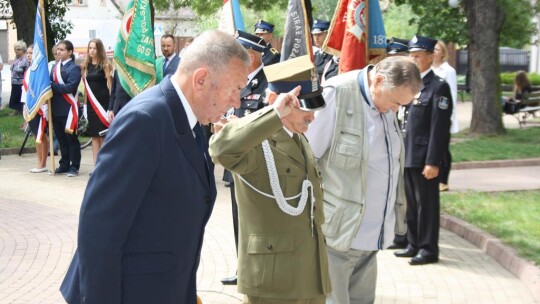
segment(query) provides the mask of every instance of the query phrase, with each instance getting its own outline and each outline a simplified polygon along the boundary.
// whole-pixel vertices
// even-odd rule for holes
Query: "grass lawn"
[[[506,244],[518,251],[521,256],[540,265],[540,220],[539,222],[540,208],[539,198],[540,196],[540,190],[533,191],[492,192],[486,193],[479,192],[445,193],[441,194],[441,210],[446,213],[461,219],[485,231],[494,235]]]
[[[20,115],[12,116],[13,110],[7,108],[2,109],[4,110],[0,110],[0,132],[2,136],[0,144],[0,148],[18,148],[22,145],[25,135],[24,131],[21,130],[20,127],[23,122],[23,117]],[[28,147],[35,147],[35,141],[31,135],[25,146]]]
[[[507,129],[506,135],[493,136],[470,137],[466,131],[451,135],[459,141],[451,144],[451,150],[454,162],[492,160],[516,159],[523,158],[533,158],[540,157],[540,127],[531,127],[522,129]]]

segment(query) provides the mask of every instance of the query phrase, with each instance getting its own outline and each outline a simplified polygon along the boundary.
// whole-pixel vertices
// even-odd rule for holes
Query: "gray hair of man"
[[[412,92],[419,92],[422,84],[420,72],[414,61],[407,57],[399,56],[395,56],[391,57],[387,57],[374,66],[375,74],[383,75],[385,77],[384,88],[392,88],[404,86],[410,88]]]
[[[200,67],[206,67],[211,71],[219,73],[226,72],[227,64],[233,59],[237,59],[249,66],[250,62],[250,57],[245,49],[233,36],[218,30],[210,30],[203,33],[196,37],[190,47],[185,49],[179,64],[178,72],[182,74],[188,74],[193,72]]]
[[[14,43],[14,48],[17,49],[21,49],[25,51],[26,51],[27,47],[27,45],[23,40],[19,40]]]

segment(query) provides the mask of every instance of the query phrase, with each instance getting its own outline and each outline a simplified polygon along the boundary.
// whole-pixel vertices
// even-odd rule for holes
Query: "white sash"
[[[87,98],[88,103],[91,105],[101,122],[108,128],[110,125],[109,117],[108,117],[107,113],[97,99],[93,93],[87,81],[86,77],[83,77],[83,81]]]
[[[66,133],[72,134],[77,131],[78,127],[78,119],[79,113],[78,102],[77,97],[70,93],[71,94],[64,94],[62,95],[66,102],[71,106],[66,123],[65,129]],[[61,61],[55,65],[56,67],[53,76],[55,82],[59,84],[65,84],[61,76]]]

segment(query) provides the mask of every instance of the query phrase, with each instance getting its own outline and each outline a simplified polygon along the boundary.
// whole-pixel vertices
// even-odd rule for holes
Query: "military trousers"
[[[243,304],[325,304],[325,296],[322,295],[314,298],[302,299],[281,299],[271,298],[259,297],[245,296],[244,299]]]

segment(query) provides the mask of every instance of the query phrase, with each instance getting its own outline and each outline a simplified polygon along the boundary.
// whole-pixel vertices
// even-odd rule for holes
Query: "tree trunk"
[[[17,30],[17,40],[23,40],[29,45],[33,43],[34,31],[35,16],[36,6],[36,0],[10,0],[10,4],[13,12],[13,22],[15,23]]]
[[[492,135],[506,133],[502,123],[500,102],[501,98],[499,70],[499,54],[498,50],[499,40],[499,35],[503,20],[503,16],[497,0],[464,0],[467,17],[467,24],[469,36],[469,47],[470,77],[472,90],[473,110],[470,130],[472,134]]]

